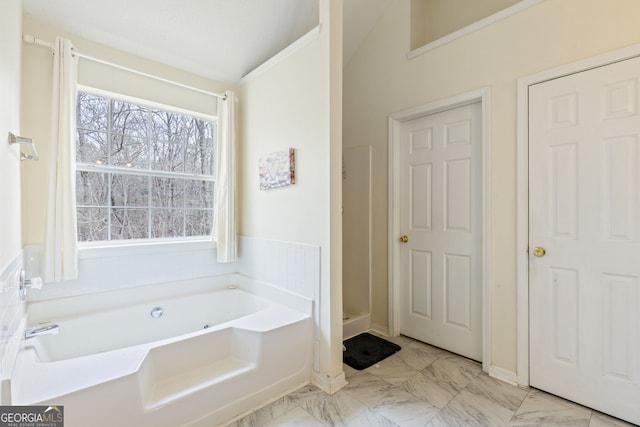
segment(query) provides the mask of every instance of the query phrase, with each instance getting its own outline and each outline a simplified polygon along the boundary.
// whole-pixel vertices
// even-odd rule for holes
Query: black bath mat
[[[363,333],[344,341],[344,345],[346,349],[343,353],[343,362],[353,368],[359,370],[363,370],[401,350],[400,346],[381,338],[368,333]]]

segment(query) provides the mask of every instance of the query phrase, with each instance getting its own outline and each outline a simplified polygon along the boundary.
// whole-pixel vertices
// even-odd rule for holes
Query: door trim
[[[490,230],[489,216],[491,201],[489,192],[491,171],[490,166],[490,88],[480,89],[391,114],[388,119],[388,229],[389,335],[394,336],[399,335],[400,325],[399,319],[400,305],[400,245],[397,238],[400,234],[400,215],[399,202],[400,198],[399,181],[399,157],[400,127],[402,123],[421,117],[477,102],[481,102],[481,139],[482,151],[480,160],[482,169],[481,196],[482,228],[481,232],[483,257],[482,266],[482,347],[483,371],[491,373],[491,336],[490,332],[491,318],[491,297],[489,284],[491,259]],[[513,382],[512,378],[507,377],[503,379]],[[503,378],[497,371],[495,376]]]
[[[517,384],[524,386],[529,386],[529,273],[528,238],[529,222],[528,218],[529,206],[529,141],[528,137],[529,131],[528,125],[529,107],[529,87],[536,84],[585,71],[640,56],[640,44],[628,47],[554,68],[518,79],[517,84],[517,122],[516,149],[517,153],[516,200],[517,204],[516,215],[517,295]]]

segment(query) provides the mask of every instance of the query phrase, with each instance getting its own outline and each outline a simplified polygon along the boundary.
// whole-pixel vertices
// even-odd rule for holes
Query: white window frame
[[[182,251],[190,251],[196,249],[215,249],[217,243],[209,236],[186,236],[181,237],[136,239],[89,241],[78,241],[79,259],[99,258],[105,256],[112,256],[115,251],[123,255],[149,254]],[[217,130],[217,116],[209,115],[178,107],[138,98],[81,84],[76,84],[77,91],[124,102],[172,112],[214,122]],[[124,174],[139,175],[146,175],[156,177],[176,178],[176,174],[160,171],[146,170],[141,174],[139,169],[134,171],[127,168],[81,163],[76,162],[76,170],[81,171],[111,173],[115,172]],[[182,174],[182,177],[190,177],[215,182],[215,176],[192,174]],[[213,213],[215,217],[215,206]]]

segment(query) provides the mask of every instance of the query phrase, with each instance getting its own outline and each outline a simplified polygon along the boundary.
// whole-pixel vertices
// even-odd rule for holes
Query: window
[[[76,192],[78,227],[78,241],[83,242],[141,239],[185,239],[210,235],[213,217],[214,162],[216,125],[213,119],[125,101],[80,91],[77,100],[77,133],[76,150],[77,160]]]

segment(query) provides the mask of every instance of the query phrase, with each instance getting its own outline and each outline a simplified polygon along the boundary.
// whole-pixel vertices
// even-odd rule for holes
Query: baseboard
[[[517,376],[517,372],[507,370],[503,368],[495,366],[496,365],[491,365],[488,372],[489,376],[515,386],[518,386]]]
[[[370,331],[374,332],[374,333],[386,336],[390,336],[388,327],[386,325],[382,325],[378,323],[372,322],[371,324]]]
[[[347,385],[348,383],[346,379],[344,371],[337,376],[333,378],[329,378],[328,376],[324,376],[319,373],[314,372],[313,379],[312,383],[329,395],[335,393]]]

